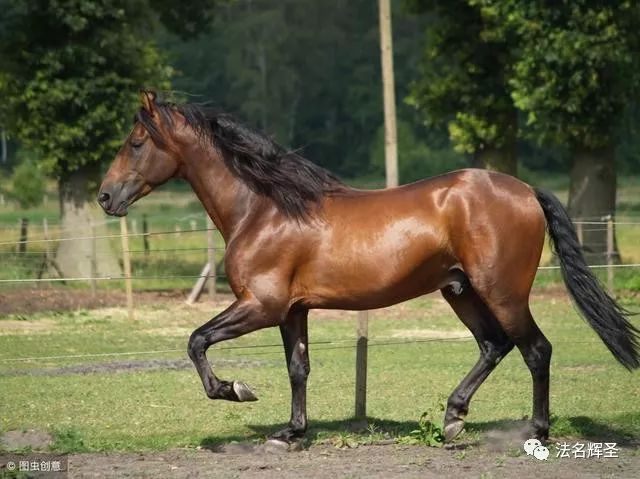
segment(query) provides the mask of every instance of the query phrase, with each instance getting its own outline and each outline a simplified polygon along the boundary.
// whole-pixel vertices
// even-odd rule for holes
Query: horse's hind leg
[[[473,289],[466,278],[455,284],[442,289],[443,296],[451,306],[462,322],[467,326],[474,336],[480,349],[480,356],[476,364],[451,394],[448,400],[445,416],[444,431],[445,441],[449,442],[461,432],[464,426],[464,421],[472,396],[501,360],[505,356],[510,352],[514,345],[491,312]]]
[[[499,321],[519,349],[531,373],[533,385],[533,414],[532,418],[533,436],[538,439],[543,440],[548,439],[549,427],[549,395],[550,363],[552,351],[552,345],[546,338],[535,323],[528,305],[523,307],[493,308]]]
[[[285,323],[281,325],[280,329],[285,351],[285,355],[289,376],[292,396],[291,401],[291,416],[289,424],[286,428],[271,435],[269,439],[280,440],[289,443],[298,438],[302,437],[306,431],[307,427],[306,398],[306,384],[310,369],[308,349],[307,316],[308,310],[299,310],[290,312]]]

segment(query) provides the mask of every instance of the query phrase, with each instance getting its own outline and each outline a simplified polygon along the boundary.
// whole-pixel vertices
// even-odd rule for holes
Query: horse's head
[[[136,123],[110,167],[99,190],[98,201],[107,214],[118,216],[126,215],[129,206],[175,175],[180,168],[180,159],[177,146],[167,128],[172,123],[171,112],[163,111],[156,103],[156,94],[148,91],[141,91],[142,106],[136,117]]]

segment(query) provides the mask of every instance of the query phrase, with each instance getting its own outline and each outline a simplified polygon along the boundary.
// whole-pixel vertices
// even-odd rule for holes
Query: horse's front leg
[[[306,384],[310,369],[308,349],[307,316],[308,310],[298,310],[290,312],[285,323],[280,325],[280,329],[285,351],[286,360],[292,393],[291,408],[291,416],[288,426],[284,429],[270,436],[270,440],[278,440],[290,443],[304,436],[307,428],[306,397]]]
[[[223,381],[216,377],[206,357],[206,351],[212,345],[221,341],[232,339],[259,329],[279,324],[282,316],[273,310],[269,311],[258,301],[253,298],[249,300],[239,300],[235,302],[227,309],[193,332],[188,342],[188,353],[200,376],[207,396],[212,399],[223,399],[233,401],[254,401],[258,399],[251,389],[244,383],[236,381]]]

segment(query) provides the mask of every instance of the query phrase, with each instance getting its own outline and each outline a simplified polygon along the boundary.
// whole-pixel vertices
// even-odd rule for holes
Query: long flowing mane
[[[210,141],[223,152],[224,161],[232,173],[246,183],[251,190],[272,200],[280,210],[288,216],[298,219],[307,219],[312,208],[318,204],[324,196],[344,191],[348,188],[333,174],[296,153],[286,149],[264,134],[238,122],[230,115],[210,107],[194,104],[177,104],[157,102],[156,106],[164,121],[171,124],[171,110],[176,111],[183,115],[189,125],[200,137]],[[142,108],[136,116],[155,141],[162,145],[164,141],[151,116]]]

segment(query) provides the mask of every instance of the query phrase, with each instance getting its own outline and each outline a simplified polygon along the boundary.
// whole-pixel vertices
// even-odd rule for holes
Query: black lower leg
[[[473,290],[467,281],[462,281],[453,288],[444,289],[442,293],[463,323],[470,329],[478,344],[480,351],[480,357],[472,369],[454,390],[448,399],[444,427],[445,441],[451,441],[464,429],[464,420],[468,412],[469,403],[473,395],[498,364],[512,349],[514,345],[499,324],[491,312]]]
[[[307,428],[306,399],[306,384],[310,369],[308,353],[307,320],[307,310],[291,313],[285,324],[280,326],[284,347],[292,394],[291,405],[291,416],[288,426],[284,429],[273,434],[269,438],[290,442],[304,436]]]
[[[236,381],[231,382],[218,379],[213,372],[206,356],[207,349],[215,343],[242,335],[268,325],[253,319],[263,317],[253,304],[244,304],[240,302],[236,302],[226,310],[193,332],[189,340],[188,349],[188,354],[193,362],[200,377],[207,396],[212,399],[223,399],[233,401],[253,401],[257,399],[251,390],[246,384]]]
[[[550,362],[552,351],[552,346],[542,333],[536,328],[533,334],[524,342],[517,344],[532,375],[533,391],[532,433],[535,438],[542,440],[548,439],[549,429],[549,390]]]

